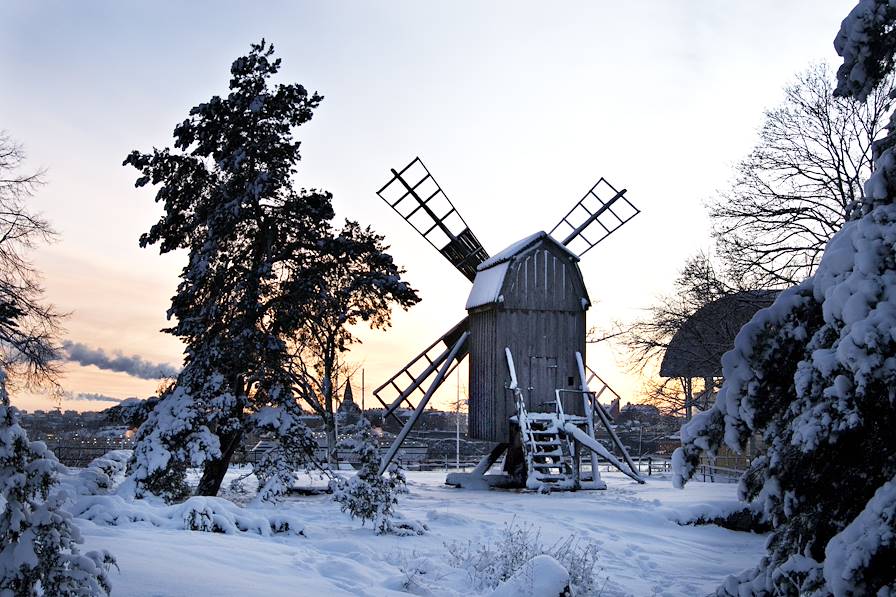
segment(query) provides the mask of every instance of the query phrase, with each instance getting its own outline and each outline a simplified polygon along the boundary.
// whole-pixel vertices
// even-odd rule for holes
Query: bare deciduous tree
[[[44,291],[40,283],[40,276],[26,254],[41,242],[51,241],[56,236],[48,222],[28,208],[27,201],[44,181],[44,170],[22,171],[25,156],[23,148],[4,132],[0,132],[0,368],[7,372],[11,381],[21,381],[31,387],[46,385],[57,388],[59,346],[57,340],[62,315],[51,305],[44,302]]]
[[[690,418],[688,413],[696,408],[699,412],[705,410],[712,404],[719,385],[717,380],[713,380],[710,385],[706,379],[698,380],[699,388],[693,388],[693,379],[682,377],[668,377],[666,378],[651,378],[646,381],[643,388],[641,402],[658,408],[661,415]]]
[[[740,289],[721,278],[709,256],[702,252],[688,259],[675,282],[675,288],[672,294],[658,297],[657,301],[647,309],[648,316],[624,327],[623,343],[631,352],[630,360],[633,367],[640,372],[661,360],[673,336],[697,310],[723,296],[735,292]]]
[[[685,327],[697,311],[723,297],[731,295],[743,289],[724,278],[717,270],[709,256],[701,252],[687,260],[676,281],[673,293],[659,297],[653,305],[647,309],[647,316],[632,323],[619,325],[623,331],[622,342],[629,351],[631,368],[642,373],[651,372],[658,367],[676,334]],[[704,379],[701,391],[694,393],[692,378],[675,376],[662,379],[651,379],[645,384],[644,401],[656,406],[665,414],[685,415],[689,419],[693,407],[701,408],[712,394],[714,384]],[[706,352],[686,356],[700,362],[713,359],[718,349],[712,342],[695,342],[696,350]]]
[[[735,179],[730,189],[708,205],[719,254],[729,267],[731,278],[746,280],[747,285],[757,288],[781,287],[796,284],[813,273],[827,241],[842,225],[863,197],[863,184],[873,171],[871,144],[882,135],[893,100],[888,97],[894,86],[891,76],[862,103],[834,96],[834,76],[826,65],[814,65],[796,77],[795,82],[786,88],[783,102],[776,108],[766,111],[758,143],[746,158],[737,165]]]
[[[295,348],[293,363],[294,391],[299,400],[323,421],[327,439],[327,461],[331,464],[335,463],[338,443],[336,423],[337,409],[337,397],[342,393],[359,366],[346,362],[343,352],[333,349],[333,345],[324,337],[323,341],[312,340],[310,336],[305,336]]]
[[[335,399],[349,380],[353,371],[346,361],[346,353],[357,340],[351,327],[365,322],[371,329],[387,329],[391,324],[391,312],[393,305],[406,309],[420,301],[415,290],[400,277],[405,271],[394,263],[383,242],[384,238],[352,221],[347,221],[342,229],[320,243],[316,267],[304,282],[313,287],[314,300],[303,306],[303,324],[293,340],[294,349],[292,378],[294,389],[299,398],[324,420],[328,441],[328,461],[333,462],[336,454]]]

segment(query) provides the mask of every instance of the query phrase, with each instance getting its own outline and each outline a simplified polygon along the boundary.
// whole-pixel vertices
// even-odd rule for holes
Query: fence
[[[693,479],[701,479],[705,482],[715,482],[738,483],[745,470],[718,466],[708,464],[699,465]]]
[[[100,457],[113,450],[124,449],[131,449],[133,446],[124,444],[117,445],[92,446],[48,446],[62,464],[69,467],[85,467],[94,459]]]
[[[744,469],[718,466],[711,464],[699,464],[693,479],[708,482],[737,483],[745,471]],[[666,474],[671,473],[671,459],[647,457],[636,461],[636,467],[639,474],[645,474],[650,477],[655,474]],[[602,461],[597,469],[602,472],[608,472],[617,470],[608,463]]]
[[[129,449],[133,446],[123,444],[102,446],[52,446],[51,449],[62,464],[71,467],[85,467],[95,458],[102,456],[110,450]],[[473,461],[462,461],[457,469],[453,460],[432,460],[421,457],[426,453],[416,449],[408,453],[405,462],[400,463],[405,469],[423,471],[447,470],[471,470],[478,463]],[[744,473],[743,469],[704,463],[699,465],[693,479],[708,482],[737,483]],[[666,474],[671,472],[671,459],[648,457],[636,460],[637,473],[649,476],[656,474]],[[237,452],[233,460],[233,464],[254,464],[261,455],[258,451]],[[357,458],[354,453],[339,451],[339,462],[357,464]],[[612,466],[602,461],[598,471],[607,472],[615,470]],[[326,459],[326,454],[323,452],[317,455],[322,463]]]

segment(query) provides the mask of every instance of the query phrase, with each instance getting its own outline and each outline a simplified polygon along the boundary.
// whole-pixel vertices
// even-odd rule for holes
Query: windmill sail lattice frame
[[[426,393],[429,382],[448,358],[451,349],[464,332],[468,330],[468,319],[466,317],[412,359],[401,369],[373,391],[374,395],[384,408],[384,417],[390,416],[397,417],[394,412],[400,408],[416,409],[416,405],[411,400],[421,400]],[[447,378],[467,355],[467,350],[457,352],[445,375]]]
[[[618,190],[602,176],[549,233],[554,237],[557,230],[567,233],[561,242],[577,255],[581,257],[638,214],[640,210],[625,197],[626,189]]]
[[[471,281],[475,278],[477,266],[490,257],[482,245],[420,158],[416,157],[400,171],[392,170],[392,178],[376,194],[387,203],[437,250]]]

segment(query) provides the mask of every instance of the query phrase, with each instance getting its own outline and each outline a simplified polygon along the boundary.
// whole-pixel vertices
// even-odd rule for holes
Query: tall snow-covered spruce
[[[739,332],[734,349],[723,357],[724,384],[713,407],[682,428],[682,447],[672,456],[676,483],[681,486],[693,475],[702,454],[715,452],[723,443],[740,451],[755,433],[763,436],[766,452],[752,462],[740,483],[741,498],[760,503],[773,527],[766,556],[752,569],[727,579],[717,592],[721,595],[889,595],[896,591],[896,442],[892,441],[896,423],[896,154],[896,117],[891,114],[888,135],[875,144],[875,172],[865,185],[865,201],[855,209],[852,217],[830,241],[814,277],[782,293],[772,307],[762,310]],[[893,69],[896,46],[896,3],[892,0],[862,0],[844,21],[834,46],[845,61],[838,73],[838,93],[862,101]]]
[[[392,304],[407,308],[420,300],[388,253],[380,235],[349,220],[341,229],[334,228],[330,193],[293,188],[300,153],[293,129],[310,120],[322,97],[297,84],[268,84],[282,64],[273,57],[273,47],[262,41],[231,65],[230,93],[193,108],[188,119],[174,129],[175,149],[154,150],[151,154],[132,152],[124,162],[142,172],[136,186],[159,185],[155,200],[164,205],[164,215],[140,240],[141,246],[158,245],[162,253],[185,248],[189,257],[168,313],[177,323],[166,331],[183,339],[187,347],[185,365],[172,390],[163,396],[140,429],[129,481],[135,495],[154,494],[174,502],[188,493],[184,475],[190,465],[204,468],[197,494],[216,495],[231,458],[247,430],[275,435],[279,447],[256,465],[263,501],[275,500],[286,490],[296,466],[310,460],[315,445],[300,419],[299,399],[312,406],[325,405],[321,415],[331,425],[334,382],[342,355],[355,340],[347,328],[362,321],[375,328],[388,328]]]
[[[216,495],[231,458],[245,431],[253,426],[252,413],[262,408],[283,408],[282,401],[294,399],[282,388],[289,387],[287,339],[304,323],[301,306],[314,298],[306,273],[315,262],[320,240],[327,234],[333,214],[330,193],[292,188],[300,156],[294,129],[310,120],[322,97],[297,84],[268,84],[282,64],[273,57],[273,47],[263,40],[232,65],[228,95],[216,96],[190,110],[189,117],[174,129],[175,149],[157,149],[148,154],[133,151],[124,162],[142,172],[135,185],[161,185],[154,198],[164,206],[164,215],[140,240],[141,246],[158,245],[161,253],[184,249],[189,255],[168,315],[177,322],[166,330],[186,343],[185,367],[176,382],[176,390],[165,397],[141,429],[131,470],[137,493],[146,490],[172,498],[184,492],[183,473],[188,465],[204,467],[197,494]]]

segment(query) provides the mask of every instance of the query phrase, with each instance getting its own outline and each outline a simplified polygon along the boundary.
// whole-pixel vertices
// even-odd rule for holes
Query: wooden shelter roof
[[[749,321],[758,310],[771,306],[779,291],[769,290],[757,290],[755,291],[742,291],[724,296],[698,309],[682,326],[674,335],[665,352],[660,369],[660,375],[664,377],[722,377],[721,356],[734,347],[734,340],[741,327]]]

